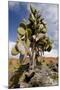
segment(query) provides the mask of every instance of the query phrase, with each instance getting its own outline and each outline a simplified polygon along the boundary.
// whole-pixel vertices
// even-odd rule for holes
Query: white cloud
[[[53,49],[49,52],[45,52],[44,55],[46,57],[57,57],[58,55],[58,51],[55,49]]]
[[[9,58],[12,58],[10,57],[15,58],[19,58],[19,54],[15,56],[14,57],[11,53],[11,51],[15,44],[15,42],[9,41],[9,51],[8,49],[9,53]]]
[[[52,21],[58,20],[57,19],[58,7],[58,5],[56,4],[52,4],[40,3],[29,3],[27,4],[27,8],[30,12],[30,5],[40,11],[41,11],[41,13],[45,15],[47,19],[52,19]]]
[[[9,7],[12,8],[16,6],[17,5],[19,5],[19,2],[13,1],[9,1]]]

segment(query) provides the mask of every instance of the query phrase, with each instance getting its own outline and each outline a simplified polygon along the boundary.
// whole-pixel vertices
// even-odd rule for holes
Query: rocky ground
[[[41,60],[39,61],[38,59],[37,66],[33,69],[35,70],[31,70],[29,67],[29,63],[28,62],[23,65],[20,65],[19,60],[15,59],[10,59],[9,62],[9,88],[20,88],[35,87],[40,87],[44,86],[42,87],[49,86],[57,86],[58,84],[58,58],[53,58],[49,57],[51,58],[44,58]]]

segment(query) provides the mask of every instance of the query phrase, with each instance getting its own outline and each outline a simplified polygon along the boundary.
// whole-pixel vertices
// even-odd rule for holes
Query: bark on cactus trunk
[[[32,59],[33,62],[32,65],[33,63],[32,68],[34,69],[36,65],[36,57],[35,59],[36,55],[36,51],[33,50],[33,52],[32,56],[33,54]]]

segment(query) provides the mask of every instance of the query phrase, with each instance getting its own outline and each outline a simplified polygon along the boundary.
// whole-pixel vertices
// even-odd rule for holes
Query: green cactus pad
[[[44,25],[42,24],[40,24],[40,29],[43,29],[44,27]]]
[[[45,33],[47,32],[47,29],[45,28],[43,28],[42,32]]]
[[[25,54],[25,49],[24,45],[20,40],[18,44],[17,42],[17,46],[16,44],[17,48],[21,54]]]
[[[20,35],[25,35],[25,29],[21,27],[19,27],[17,31]]]
[[[47,45],[46,49],[49,53],[51,51],[52,45]]]
[[[11,53],[12,55],[16,55],[20,52],[18,51],[16,51],[18,50],[14,47],[13,46]]]
[[[30,40],[28,38],[26,42],[27,47],[31,46],[30,45]]]
[[[21,22],[23,23],[20,23],[20,27],[23,27],[25,30],[26,28],[25,22]]]
[[[30,37],[32,33],[32,30],[29,28],[26,29],[26,30],[28,34],[28,37]]]

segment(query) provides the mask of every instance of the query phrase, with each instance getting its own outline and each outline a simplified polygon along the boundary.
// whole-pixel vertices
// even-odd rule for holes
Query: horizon
[[[54,49],[49,52],[44,52],[43,58],[44,57],[59,57],[59,56],[55,49]],[[11,51],[14,46],[16,43],[17,42],[9,42],[9,58],[14,57],[15,58],[19,58],[19,55],[21,54],[19,54],[15,56],[11,55]]]

